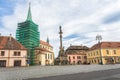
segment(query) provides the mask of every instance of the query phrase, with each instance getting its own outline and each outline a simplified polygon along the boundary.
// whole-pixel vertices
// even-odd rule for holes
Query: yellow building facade
[[[100,44],[96,44],[90,48],[90,49],[87,53],[87,62],[91,64],[113,64],[120,63],[120,42],[101,42]]]
[[[50,44],[46,42],[41,40],[40,42],[40,46],[35,49],[35,63],[41,65],[54,65],[54,55],[53,48]]]

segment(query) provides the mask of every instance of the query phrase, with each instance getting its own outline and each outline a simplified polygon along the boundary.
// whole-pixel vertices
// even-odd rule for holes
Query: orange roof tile
[[[8,36],[0,36],[0,49],[14,49],[12,50],[16,49],[14,50],[23,49],[28,49],[26,48],[16,40],[12,37]]]
[[[120,48],[120,42],[101,42],[100,45],[102,46],[100,46],[97,44],[93,45],[91,48],[91,50],[98,49],[101,47],[102,48]]]
[[[82,54],[80,55],[86,54],[86,50],[87,51],[90,49],[86,46],[79,46],[73,45],[69,47],[65,50],[65,54]]]
[[[53,53],[53,52],[46,49],[44,48],[38,47],[34,49],[37,50],[44,51],[48,52]]]
[[[45,45],[51,47],[52,47],[50,44],[42,40],[40,40],[40,44]]]

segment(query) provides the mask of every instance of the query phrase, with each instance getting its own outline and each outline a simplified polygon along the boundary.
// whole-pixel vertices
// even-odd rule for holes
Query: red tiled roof
[[[91,48],[91,50],[98,49],[101,47],[102,48],[120,48],[120,42],[101,42],[100,45],[98,44],[93,45]]]
[[[86,46],[73,45],[69,47],[66,49],[73,50],[86,50],[90,49]]]
[[[69,47],[65,50],[65,54],[82,54],[80,55],[86,54],[86,50],[87,51],[90,49],[86,46],[75,46],[73,45]]]
[[[52,51],[45,49],[47,48],[42,48],[40,45],[40,47],[36,47],[35,50],[40,50],[41,54],[44,54],[44,52],[48,52],[53,53]],[[40,44],[50,47],[52,47],[50,44],[42,40],[40,40]]]
[[[43,51],[48,52],[53,53],[53,52],[46,49],[44,48],[38,47],[36,48],[35,49],[35,50],[39,50],[45,52]]]
[[[42,40],[40,40],[40,44],[45,45],[51,47],[52,47],[50,44]]]
[[[0,36],[0,49],[11,49],[15,50],[22,49],[28,49],[26,48],[16,40],[12,37],[8,36]]]

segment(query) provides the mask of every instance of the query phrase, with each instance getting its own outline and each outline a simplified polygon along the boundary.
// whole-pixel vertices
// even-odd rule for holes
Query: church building
[[[18,26],[16,32],[16,37],[17,41],[18,41],[27,48],[28,48],[28,62],[32,65],[34,65],[34,48],[39,46],[40,36],[40,31],[39,33],[38,29],[39,31],[38,26],[37,24],[33,22],[31,12],[31,8],[29,3],[29,6],[28,13],[26,21],[19,23],[18,22]]]
[[[54,65],[54,54],[52,45],[50,45],[48,37],[46,42],[42,40],[40,40],[40,44],[39,47],[35,48],[35,64],[40,65]]]

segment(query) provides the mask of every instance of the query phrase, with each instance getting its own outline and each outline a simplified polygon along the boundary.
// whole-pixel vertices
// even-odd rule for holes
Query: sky
[[[9,34],[13,34],[12,35],[15,39],[15,35],[17,27],[17,23],[26,21],[29,4],[30,1],[31,3],[31,8],[32,18],[35,23],[39,25],[40,37],[40,39],[46,41],[48,35],[50,42],[54,49],[55,57],[58,55],[60,43],[59,42],[59,28],[60,24],[62,26],[63,34],[63,44],[66,50],[70,45],[84,45],[90,47],[97,43],[96,39],[95,39],[98,34],[102,36],[102,41],[120,41],[120,0],[0,0],[0,32],[2,36],[9,36]]]

